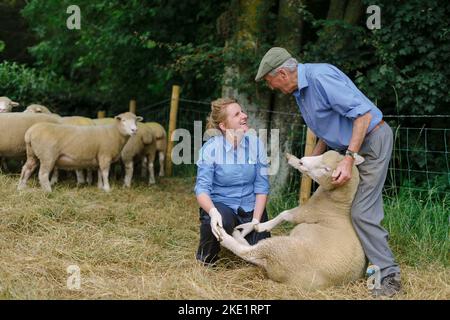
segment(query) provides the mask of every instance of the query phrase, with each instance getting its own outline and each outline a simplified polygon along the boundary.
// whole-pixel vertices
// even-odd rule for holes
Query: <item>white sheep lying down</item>
[[[128,112],[115,116],[115,124],[99,126],[79,126],[59,124],[49,124],[45,123],[33,125],[26,133],[25,137],[27,160],[22,169],[20,180],[18,186],[19,190],[25,188],[27,181],[40,161],[39,180],[42,188],[47,192],[51,192],[51,187],[49,179],[49,175],[55,166],[64,169],[82,169],[99,167],[99,181],[106,192],[110,191],[108,176],[111,163],[117,161],[123,148],[130,136],[135,135],[137,131],[137,121],[142,121],[142,117],[138,117]]]
[[[356,166],[353,167],[352,178],[342,186],[337,188],[331,184],[331,176],[343,156],[334,151],[329,151],[322,155],[314,157],[305,157],[300,160],[292,155],[288,155],[288,163],[320,184],[320,186],[313,195],[305,204],[283,212],[273,219],[264,223],[257,224],[254,229],[258,232],[269,231],[282,221],[287,221],[297,224],[288,236],[276,236],[265,239],[252,246],[249,245],[237,227],[231,236],[226,233],[224,229],[220,228],[221,244],[240,257],[265,269],[269,278],[273,280],[294,285],[299,288],[305,290],[319,289],[356,280],[364,276],[365,256],[362,247],[353,227],[350,213],[351,205],[359,183],[359,174]],[[364,160],[357,160],[357,165]]]

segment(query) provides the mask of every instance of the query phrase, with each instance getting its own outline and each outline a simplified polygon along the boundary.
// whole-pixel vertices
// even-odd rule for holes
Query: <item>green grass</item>
[[[449,223],[450,201],[450,197],[440,195],[431,191],[425,196],[403,189],[396,196],[385,197],[385,216],[384,225],[391,235],[390,243],[393,249],[398,255],[398,259],[402,262],[415,266],[422,266],[431,263],[438,263],[449,267]]]

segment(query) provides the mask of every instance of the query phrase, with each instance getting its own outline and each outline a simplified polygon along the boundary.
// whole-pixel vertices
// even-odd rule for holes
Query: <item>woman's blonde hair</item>
[[[207,119],[207,122],[206,129],[214,129],[219,130],[220,133],[221,131],[219,125],[220,123],[225,121],[227,117],[226,107],[231,104],[233,103],[237,103],[237,100],[233,98],[225,97],[227,98],[220,98],[211,102],[211,111]]]

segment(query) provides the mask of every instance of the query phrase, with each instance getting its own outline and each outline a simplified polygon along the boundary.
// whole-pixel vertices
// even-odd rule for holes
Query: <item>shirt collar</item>
[[[300,64],[299,62],[297,71],[298,73],[298,89],[299,91],[309,85],[307,80],[306,77],[306,68],[304,64]]]
[[[229,152],[232,148],[233,150],[233,145],[226,139],[224,135],[222,135],[225,147],[226,152]],[[248,139],[248,136],[246,132],[241,140],[239,144],[239,146],[243,146],[245,142],[246,139]]]

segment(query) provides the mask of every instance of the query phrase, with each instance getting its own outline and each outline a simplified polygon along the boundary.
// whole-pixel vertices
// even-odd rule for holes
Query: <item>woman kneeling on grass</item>
[[[236,100],[229,98],[221,98],[212,102],[211,107],[211,112],[208,119],[207,129],[215,129],[216,134],[207,141],[200,150],[195,191],[200,208],[200,242],[196,257],[206,265],[213,264],[218,258],[220,248],[218,227],[223,227],[226,232],[231,234],[236,226],[245,223],[252,222],[242,233],[251,246],[264,238],[271,237],[269,232],[256,233],[252,228],[254,224],[267,221],[267,213],[265,208],[269,191],[267,155],[263,144],[256,136],[249,133],[247,123],[248,116],[244,113]]]

